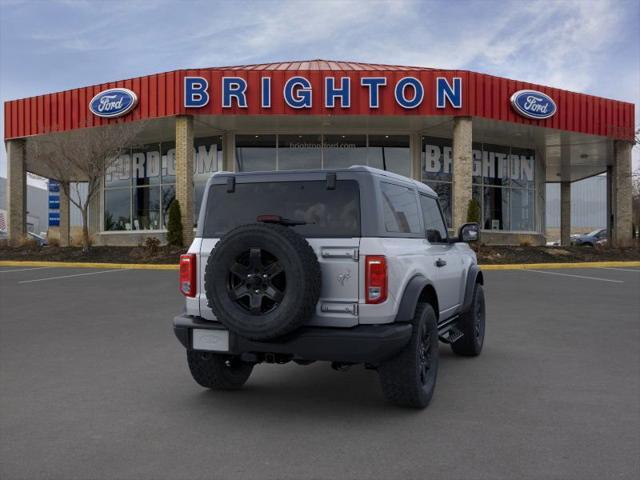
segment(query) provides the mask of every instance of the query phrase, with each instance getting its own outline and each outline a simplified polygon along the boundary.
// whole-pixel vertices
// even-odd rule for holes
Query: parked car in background
[[[589,246],[593,247],[597,245],[601,245],[606,244],[608,236],[607,229],[599,229],[593,231],[586,234],[578,235],[571,235],[571,241],[572,245],[581,246]]]

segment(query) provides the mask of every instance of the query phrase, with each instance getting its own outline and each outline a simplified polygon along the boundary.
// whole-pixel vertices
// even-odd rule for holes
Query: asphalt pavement
[[[222,393],[203,390],[189,377],[184,350],[172,333],[171,318],[183,308],[177,288],[177,271],[162,271],[1,267],[0,272],[0,479],[13,479],[401,479],[640,479],[640,269],[632,268],[485,272],[488,315],[485,349],[479,358],[459,358],[443,344],[435,397],[426,411],[405,410],[387,404],[382,397],[376,373],[357,366],[346,372],[334,372],[326,362],[305,367],[296,365],[258,365],[243,391]]]

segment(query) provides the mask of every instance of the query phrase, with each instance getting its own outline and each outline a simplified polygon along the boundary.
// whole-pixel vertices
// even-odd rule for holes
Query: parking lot
[[[479,358],[459,358],[442,344],[439,378],[434,399],[428,409],[421,411],[399,409],[384,403],[375,372],[357,366],[346,372],[333,372],[325,362],[304,367],[293,364],[258,366],[243,391],[230,393],[208,392],[192,382],[183,349],[172,334],[171,317],[182,309],[175,271],[33,268],[1,267],[0,276],[0,478],[103,479],[257,479],[406,479],[445,478],[463,479],[640,478],[640,269],[628,268],[485,272],[488,314],[485,350]]]

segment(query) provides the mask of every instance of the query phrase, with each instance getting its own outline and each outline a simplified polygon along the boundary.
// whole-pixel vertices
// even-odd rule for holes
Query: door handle
[[[438,258],[435,263],[436,266],[438,267],[442,267],[446,265],[447,263],[447,262],[440,258]]]

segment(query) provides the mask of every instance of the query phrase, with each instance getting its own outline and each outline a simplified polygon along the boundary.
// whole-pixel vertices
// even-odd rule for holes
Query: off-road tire
[[[484,292],[481,284],[476,283],[474,290],[472,302],[469,310],[461,315],[458,321],[458,327],[464,335],[450,346],[453,352],[462,356],[478,356],[481,352],[484,344],[485,326],[485,317],[486,317]]]
[[[251,373],[253,368],[253,364],[243,362],[237,357],[200,351],[188,350],[187,355],[189,369],[194,380],[203,387],[216,390],[236,390],[241,388],[245,384]]]
[[[395,405],[416,408],[425,408],[429,403],[433,395],[436,383],[438,366],[438,332],[435,312],[430,304],[421,303],[417,306],[413,321],[413,331],[410,341],[398,355],[384,362],[378,367],[378,371],[383,393],[386,399]],[[425,338],[429,348],[428,369],[424,373],[421,361],[421,352]]]
[[[320,295],[321,285],[321,271],[315,252],[306,240],[290,228],[274,224],[257,223],[237,227],[223,236],[212,251],[208,259],[204,277],[204,287],[209,305],[219,321],[236,334],[254,340],[265,340],[277,338],[291,332],[306,323],[313,315]],[[253,286],[249,287],[250,293],[244,293],[244,299],[233,298],[234,290],[229,285],[232,268],[248,268],[252,275],[260,276],[268,271],[268,266],[261,261],[254,264],[249,262],[249,266],[239,265],[239,258],[255,250],[260,250],[262,257],[275,258],[281,268],[280,281],[284,287],[275,291],[280,300],[268,311],[260,312],[249,310],[241,302],[253,302]],[[268,287],[262,285],[259,294],[261,306],[272,300],[265,297]],[[233,278],[235,282],[241,275]]]

